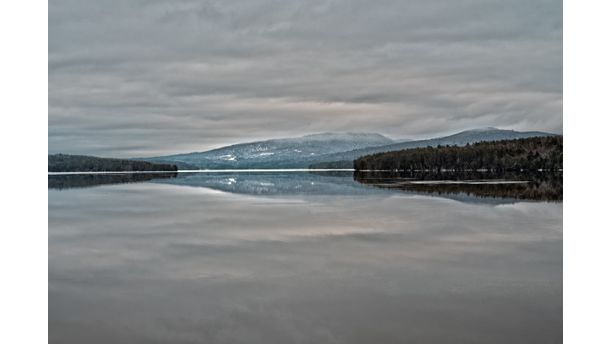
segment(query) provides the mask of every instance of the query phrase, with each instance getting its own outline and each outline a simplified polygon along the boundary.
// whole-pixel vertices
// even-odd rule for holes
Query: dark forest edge
[[[480,142],[464,146],[445,146],[417,148],[368,155],[360,157],[353,162],[353,166],[356,171],[376,170],[385,171],[474,171],[481,170],[501,172],[512,171],[560,171],[563,167],[563,136],[537,137],[497,141]]]
[[[134,171],[177,171],[177,166],[170,164],[161,164],[144,161],[123,159],[107,158],[79,155],[54,154],[48,156],[48,172],[102,172],[123,171],[127,172]]]

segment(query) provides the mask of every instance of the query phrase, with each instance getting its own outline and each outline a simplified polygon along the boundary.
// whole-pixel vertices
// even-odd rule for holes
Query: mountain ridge
[[[212,149],[207,151],[168,155],[158,157],[144,158],[140,160],[172,162],[203,168],[252,168],[265,164],[280,165],[285,166],[288,160],[310,161],[313,157],[368,147],[372,147],[396,143],[396,141],[377,133],[331,133],[327,132],[291,138],[272,139],[242,143]],[[295,161],[289,165],[294,167]]]
[[[306,135],[294,138],[287,138],[248,142],[213,149],[207,151],[178,154],[138,159],[153,162],[173,163],[193,168],[210,169],[228,168],[233,169],[264,168],[293,168],[326,167],[324,163],[334,163],[333,168],[352,168],[352,161],[364,155],[403,149],[443,145],[455,145],[459,146],[484,141],[492,141],[525,138],[539,136],[554,136],[555,134],[537,131],[530,131],[524,132],[487,127],[462,131],[451,135],[428,139],[409,141],[395,141],[378,133],[322,133]]]
[[[215,148],[204,151],[195,151],[187,153],[179,153],[155,157],[153,158],[170,157],[181,156],[191,154],[199,154],[215,152],[234,147],[240,147],[249,145],[262,144],[273,142],[283,142],[292,141],[297,142],[301,140],[305,140],[322,141],[325,136],[329,138],[333,137],[340,138],[338,137],[357,136],[367,136],[380,138],[383,141],[387,141],[391,143],[395,141],[381,134],[376,133],[354,132],[339,133],[329,132],[325,132],[321,133],[309,134],[297,137],[269,139],[264,140],[243,142]]]

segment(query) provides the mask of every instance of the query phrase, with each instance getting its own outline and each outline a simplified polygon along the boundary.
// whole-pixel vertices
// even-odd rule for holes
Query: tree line
[[[102,158],[90,156],[78,155],[55,154],[48,156],[48,172],[94,172],[117,171],[176,171],[178,166],[167,164],[158,164],[145,161],[108,158]]]
[[[480,142],[463,146],[443,146],[408,149],[363,156],[353,162],[354,170],[423,171],[473,171],[477,170],[498,171],[512,171],[561,170],[563,157],[563,136],[536,137],[510,140]]]

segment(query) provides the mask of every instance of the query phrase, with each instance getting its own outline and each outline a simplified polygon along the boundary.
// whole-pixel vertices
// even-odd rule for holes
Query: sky
[[[377,132],[396,139],[433,137],[467,129],[493,126],[504,129],[535,130],[562,133],[563,87],[562,1],[506,0],[355,1],[283,0],[205,1],[183,0],[55,0],[49,2],[49,153],[85,154],[114,157],[142,157],[204,150],[235,143],[324,132]]]

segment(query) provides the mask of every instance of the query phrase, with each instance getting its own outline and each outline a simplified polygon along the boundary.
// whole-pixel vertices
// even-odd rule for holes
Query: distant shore
[[[179,170],[175,164],[165,164],[136,160],[109,158],[103,158],[91,156],[81,155],[53,154],[48,156],[48,172],[53,173],[57,172],[62,173],[83,173],[87,172],[91,173],[118,172],[138,172],[149,173],[157,171],[171,172]]]

